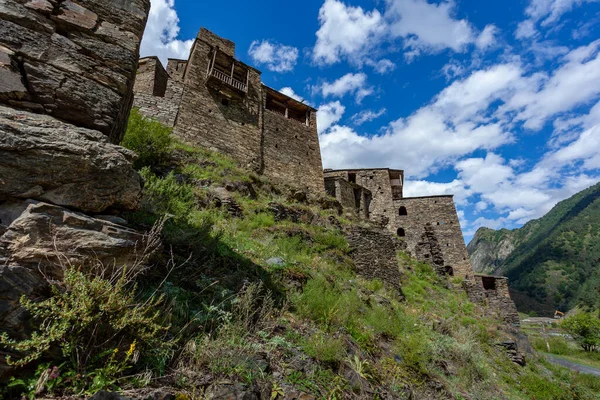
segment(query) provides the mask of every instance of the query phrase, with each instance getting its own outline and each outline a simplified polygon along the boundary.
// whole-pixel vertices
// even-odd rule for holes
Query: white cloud
[[[316,34],[317,41],[313,51],[313,60],[319,64],[335,64],[345,57],[356,60],[366,53],[381,37],[385,31],[385,27],[381,14],[376,10],[369,12],[359,7],[348,6],[337,0],[326,0],[319,11],[320,28]]]
[[[529,5],[524,12],[528,17],[528,19],[520,23],[515,33],[516,39],[522,39],[531,38],[539,35],[536,25],[539,24],[541,27],[548,28],[558,23],[563,14],[570,12],[575,6],[580,6],[586,3],[598,2],[599,0],[531,0]]]
[[[381,74],[386,74],[395,70],[396,66],[397,65],[390,60],[388,59],[382,59],[378,61],[373,61],[369,59],[367,59],[364,63],[370,66],[374,69],[376,73]]]
[[[484,201],[480,201],[476,203],[475,207],[477,211],[482,211],[487,209],[489,205]]]
[[[337,101],[322,105],[321,105],[317,113],[317,125],[319,133],[325,132],[328,128],[339,121],[342,117],[345,111],[345,107],[338,101]]]
[[[493,46],[496,42],[497,36],[500,30],[494,25],[487,25],[478,37],[475,42],[478,49],[485,50]]]
[[[251,43],[248,53],[255,62],[260,65],[266,65],[269,70],[271,71],[280,73],[292,71],[296,65],[299,53],[297,48],[276,43],[266,40],[260,41],[256,40]]]
[[[472,191],[466,188],[463,182],[458,179],[448,183],[431,182],[422,180],[406,180],[403,190],[404,197],[426,196],[441,195],[445,195],[454,194],[454,201],[459,205],[467,204],[467,199],[472,195]]]
[[[502,108],[502,112],[516,112],[515,121],[523,121],[526,128],[536,130],[541,129],[549,118],[555,115],[591,101],[600,95],[600,54],[598,50],[600,46],[600,39],[588,45],[573,50],[564,56],[562,60],[563,64],[553,72],[551,76],[543,74],[535,74],[530,77],[534,79],[522,80],[523,86],[518,89],[512,97]]]
[[[369,122],[380,117],[386,113],[386,108],[382,108],[378,111],[368,110],[364,110],[354,115],[351,119],[355,125],[361,125],[366,122]]]
[[[300,102],[305,102],[304,98],[299,95],[290,87],[284,87],[280,89],[279,92],[284,94]]]
[[[141,45],[140,53],[142,57],[149,56],[156,56],[160,59],[165,67],[169,58],[188,59],[190,51],[194,41],[193,39],[185,41],[178,39],[180,31],[179,22],[179,18],[175,9],[175,0],[151,0],[151,7],[145,31],[143,37]]]
[[[585,3],[598,2],[598,0],[532,0],[530,4],[526,10],[526,14],[535,22],[540,21],[542,26],[547,26],[558,21],[562,15],[572,10],[575,6],[579,6]]]
[[[325,82],[316,88],[325,97],[331,96],[336,97],[342,97],[348,94],[355,94],[357,104],[361,102],[363,98],[373,93],[373,88],[368,86],[366,73],[349,73],[331,83]]]
[[[513,176],[513,170],[504,164],[504,159],[493,153],[488,153],[486,158],[472,158],[460,161],[455,165],[455,169],[459,172],[459,176],[466,185],[473,188],[479,192],[489,192],[499,188],[501,184]]]
[[[350,129],[346,130],[346,137],[354,138],[337,144],[335,149],[330,152],[325,141],[321,144],[325,161],[330,167],[341,168],[349,166],[405,168],[408,164],[407,172],[408,176],[423,177],[443,167],[449,166],[462,157],[479,149],[493,150],[514,140],[512,134],[504,128],[505,122],[496,120],[488,109],[490,105],[507,94],[507,87],[515,86],[521,76],[519,67],[514,65],[502,65],[476,72],[463,80],[456,81],[446,88],[429,104],[416,111],[408,117],[394,120],[385,128],[384,133],[366,138],[359,136]],[[327,154],[335,153],[335,159],[328,159]],[[322,139],[327,140],[327,133],[322,135]]]
[[[439,2],[430,2],[426,0],[386,0],[383,13],[376,9],[369,11],[362,8],[348,5],[339,0],[325,0],[319,12],[320,27],[316,34],[317,40],[312,53],[313,61],[321,65],[330,65],[345,59],[359,66],[366,64],[374,67],[377,73],[387,73],[395,67],[390,60],[384,59],[377,61],[383,43],[402,39],[405,57],[410,60],[423,53],[437,53],[446,49],[450,49],[456,52],[464,52],[469,45],[475,44],[481,51],[492,45],[498,30],[494,25],[487,25],[481,33],[467,20],[455,18],[456,3],[452,0],[443,0]]]
[[[540,164],[549,168],[554,168],[571,165],[577,162],[582,162],[581,169],[588,170],[600,169],[600,123],[582,132],[577,139],[565,146],[549,154],[542,160]]]
[[[467,45],[474,42],[476,37],[475,30],[467,20],[453,18],[455,5],[454,1],[442,1],[437,4],[422,0],[387,0],[386,19],[390,21],[390,31],[393,37],[400,37],[404,39],[404,46],[409,56],[414,56],[424,52],[437,52],[449,48],[457,52],[463,52]]]
[[[538,34],[534,22],[530,20],[526,20],[519,23],[516,31],[515,32],[515,38],[520,39],[532,38]]]

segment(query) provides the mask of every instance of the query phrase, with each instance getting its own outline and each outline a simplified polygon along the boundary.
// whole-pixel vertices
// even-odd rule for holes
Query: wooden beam
[[[216,61],[216,57],[218,49],[218,47],[216,47],[212,50],[214,51],[212,62],[212,64],[209,72],[209,76],[210,76],[214,67]]]

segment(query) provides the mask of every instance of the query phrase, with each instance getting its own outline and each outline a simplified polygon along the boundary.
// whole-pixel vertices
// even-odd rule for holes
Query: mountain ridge
[[[521,228],[511,230],[503,229],[498,231],[487,228],[479,228],[468,247],[474,270],[481,273],[505,275],[510,279],[512,291],[515,295],[518,308],[522,311],[533,311],[544,314],[552,313],[554,309],[568,309],[580,302],[590,305],[600,302],[600,295],[595,288],[600,287],[600,269],[596,267],[600,264],[600,182],[560,202],[543,217],[530,221]]]

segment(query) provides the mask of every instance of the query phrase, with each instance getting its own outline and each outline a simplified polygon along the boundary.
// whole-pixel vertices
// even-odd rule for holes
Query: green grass
[[[361,398],[406,398],[410,392],[413,398],[429,398],[433,384],[438,395],[450,398],[507,399],[540,399],[566,392],[565,398],[593,399],[599,381],[548,365],[533,357],[528,360],[530,366],[524,369],[512,363],[495,344],[511,337],[499,322],[487,317],[485,311],[471,303],[460,287],[461,279],[442,280],[429,265],[420,263],[403,253],[398,254],[398,268],[402,269],[402,295],[380,280],[368,280],[356,275],[350,257],[349,247],[342,230],[331,226],[329,219],[335,217],[343,228],[360,222],[340,217],[330,210],[322,210],[318,204],[298,204],[288,200],[283,188],[275,188],[264,179],[244,170],[227,157],[175,141],[170,142],[167,156],[156,154],[162,161],[146,165],[140,170],[146,182],[141,210],[125,216],[135,228],[148,229],[165,214],[169,217],[162,233],[163,251],[157,255],[152,268],[140,279],[138,289],[141,295],[160,294],[168,306],[169,337],[174,343],[173,357],[163,362],[174,385],[181,390],[196,394],[195,384],[210,376],[215,381],[225,380],[271,388],[288,385],[322,399]],[[252,186],[252,196],[236,191],[229,192],[243,213],[235,218],[214,202],[214,191],[226,186],[236,188]],[[272,201],[310,216],[297,223],[276,220],[268,206]],[[268,265],[267,259],[280,258],[284,262]],[[348,379],[352,370],[361,378]],[[123,378],[123,387],[133,383]],[[164,379],[159,372],[151,378]]]

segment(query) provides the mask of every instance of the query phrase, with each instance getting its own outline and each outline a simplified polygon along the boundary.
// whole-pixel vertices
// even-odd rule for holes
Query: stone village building
[[[338,200],[346,211],[383,227],[403,242],[404,247],[420,260],[434,265],[441,274],[465,277],[465,290],[473,301],[491,306],[507,323],[518,324],[518,314],[510,297],[506,278],[477,276],[473,273],[452,195],[413,197],[403,197],[404,171],[384,168],[372,169],[323,170],[317,128],[316,109],[262,84],[260,71],[236,59],[234,43],[202,28],[192,48],[189,60],[169,59],[165,70],[157,57],[140,58],[134,90],[134,105],[145,115],[172,127],[175,135],[185,141],[224,153],[234,158],[243,166],[267,177],[275,182],[297,187],[314,194],[326,193]],[[365,247],[393,246],[388,237],[364,230],[350,238]],[[381,249],[387,258],[378,262],[386,268],[393,268],[397,248]],[[373,266],[367,257],[363,257],[366,269]],[[383,272],[385,276],[395,279],[396,275]]]

